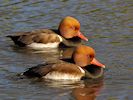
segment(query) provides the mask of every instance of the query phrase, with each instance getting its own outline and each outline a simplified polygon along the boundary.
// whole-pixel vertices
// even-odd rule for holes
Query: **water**
[[[78,0],[80,1],[72,0],[35,0],[1,0],[0,3],[0,94],[1,100],[64,100],[120,100],[133,100],[133,79],[132,81],[133,73],[133,69],[132,65],[133,59],[133,51],[132,53],[133,45],[133,17],[133,1],[131,0]],[[40,53],[37,51],[22,49],[12,46],[12,41],[4,37],[8,34],[13,34],[13,32],[22,31],[27,31],[39,28],[57,28],[59,23],[61,19],[67,15],[74,16],[80,21],[81,25],[81,31],[89,38],[89,42],[84,42],[84,44],[92,46],[97,51],[97,57],[100,61],[106,65],[105,75],[104,80],[101,79],[96,81],[90,80],[75,82],[69,82],[71,83],[64,82],[63,85],[59,84],[61,82],[36,82],[32,80],[24,79],[20,79],[17,74],[25,71],[29,67],[48,61],[54,61],[59,58],[59,54],[58,50],[53,50],[50,52],[46,52]]]

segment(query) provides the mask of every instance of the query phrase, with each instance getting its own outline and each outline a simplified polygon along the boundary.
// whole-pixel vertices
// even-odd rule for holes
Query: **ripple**
[[[0,67],[0,90],[1,92],[0,97],[3,99],[25,99],[42,100],[40,99],[50,100],[54,98],[58,100],[63,100],[76,98],[73,92],[78,91],[77,93],[81,93],[85,90],[88,96],[90,92],[95,94],[98,93],[94,90],[102,90],[98,95],[96,99],[101,100],[131,100],[133,88],[132,87],[132,76],[133,78],[132,69],[132,58],[132,49],[133,45],[132,40],[133,40],[132,31],[132,0],[111,0],[107,1],[89,0],[78,0],[80,1],[72,0],[36,0],[38,1],[32,0],[0,0],[0,23]],[[92,46],[96,50],[97,58],[107,66],[107,70],[105,72],[104,85],[99,85],[103,82],[98,83],[94,81],[90,82],[86,82],[89,80],[74,82],[54,82],[50,81],[40,82],[36,82],[32,80],[26,79],[19,79],[17,74],[22,72],[28,68],[44,62],[49,61],[53,62],[58,60],[60,55],[60,51],[56,50],[41,51],[35,51],[19,48],[12,46],[14,44],[8,39],[4,37],[8,34],[15,34],[12,32],[23,31],[28,31],[40,28],[58,28],[58,24],[63,17],[68,15],[75,17],[80,21],[81,25],[81,31],[89,38],[89,42],[82,42],[86,45]]]

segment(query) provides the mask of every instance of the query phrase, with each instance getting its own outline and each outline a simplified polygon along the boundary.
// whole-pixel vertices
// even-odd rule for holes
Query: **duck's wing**
[[[31,43],[32,43],[32,39],[33,35],[32,36],[31,32],[22,32],[20,34],[20,32],[15,35],[11,35],[5,36],[11,38],[16,45],[22,46],[22,47]]]
[[[66,75],[72,77],[77,77],[82,78],[80,77],[84,76],[85,73],[84,73],[83,69],[74,64],[63,62],[61,63],[57,63],[41,64],[36,66],[28,69],[28,70],[23,73],[23,75],[24,75],[31,78],[32,77],[36,77],[40,78],[44,77],[50,79],[54,79],[55,77],[55,80],[58,76],[58,79],[65,79],[65,77]]]
[[[36,66],[28,69],[28,70],[23,73],[23,75],[24,75],[31,78],[33,77],[37,77],[40,78],[44,76],[52,70],[52,65],[54,64],[40,64]]]
[[[18,32],[17,35],[10,35],[6,36],[9,37],[13,40],[15,44],[20,46],[24,46],[28,45],[32,43],[44,43],[42,44],[57,42],[61,42],[62,41],[60,36],[59,38],[59,35],[54,32],[54,31],[46,29],[39,29],[41,30],[36,30],[29,32]]]

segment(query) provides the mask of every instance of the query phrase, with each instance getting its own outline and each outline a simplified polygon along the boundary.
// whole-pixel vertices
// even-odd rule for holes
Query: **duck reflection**
[[[72,55],[75,48],[76,47],[72,47],[70,48],[60,48],[60,58],[63,59],[67,59],[71,58]]]
[[[96,100],[96,98],[100,92],[101,88],[102,90],[103,84],[103,79],[99,79],[95,80],[85,80],[84,82],[84,86],[76,88],[75,87],[72,91],[72,98],[69,100]]]
[[[56,48],[52,49],[54,48],[47,48],[39,50],[35,50],[28,48],[21,47],[21,50],[20,47],[12,45],[13,46],[10,46],[13,52],[21,54],[27,56],[25,55],[30,56],[40,56],[38,57],[42,58],[46,61],[51,62],[55,62],[59,60],[60,59],[67,59],[71,58],[73,52],[75,48],[76,47],[62,48],[54,49]]]

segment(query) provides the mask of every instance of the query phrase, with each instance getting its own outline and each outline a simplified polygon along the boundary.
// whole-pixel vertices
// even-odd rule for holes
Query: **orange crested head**
[[[84,67],[88,65],[93,64],[97,66],[105,68],[105,65],[104,65],[97,60],[96,61],[95,54],[95,50],[92,48],[88,46],[82,45],[81,45],[77,47],[74,52],[72,57],[73,57],[74,62],[78,65],[82,67]]]
[[[59,28],[60,33],[63,37],[68,39],[71,38],[76,37],[76,36],[86,41],[88,41],[88,40],[80,31],[80,24],[78,20],[72,17],[68,16],[63,19],[62,20],[60,23]]]

